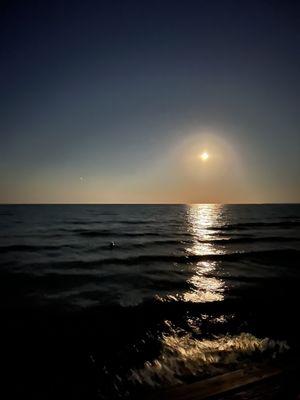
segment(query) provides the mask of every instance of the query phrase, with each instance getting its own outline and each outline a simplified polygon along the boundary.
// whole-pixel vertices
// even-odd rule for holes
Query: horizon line
[[[187,203],[170,203],[166,202],[154,203],[111,203],[91,202],[87,203],[83,202],[84,203],[78,202],[53,202],[49,203],[45,202],[33,203],[30,202],[26,203],[1,203],[0,201],[0,206],[27,205],[279,205],[292,204],[296,205],[300,204],[300,202],[258,202],[246,203],[248,202],[242,203],[217,203],[212,202],[204,203]]]

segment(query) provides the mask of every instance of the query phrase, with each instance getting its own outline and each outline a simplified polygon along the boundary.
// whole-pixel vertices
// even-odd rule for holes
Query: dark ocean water
[[[62,395],[68,399],[109,399],[140,396],[154,388],[166,387],[222,373],[259,360],[273,360],[279,357],[298,357],[300,272],[300,205],[47,205],[33,206],[0,206],[0,251],[1,363],[5,371],[4,379],[12,397],[28,395],[32,398],[57,398]]]

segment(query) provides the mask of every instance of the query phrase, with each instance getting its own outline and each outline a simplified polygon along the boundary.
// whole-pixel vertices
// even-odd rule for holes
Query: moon
[[[200,154],[199,157],[200,157],[202,161],[207,161],[209,157],[209,154],[206,152],[204,152]]]

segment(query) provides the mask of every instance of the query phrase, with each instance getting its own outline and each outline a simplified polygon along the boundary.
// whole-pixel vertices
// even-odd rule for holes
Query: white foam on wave
[[[190,334],[180,335],[174,330],[172,334],[164,335],[162,341],[162,351],[158,358],[153,361],[147,361],[141,369],[131,370],[130,379],[135,383],[152,386],[150,387],[173,385],[183,383],[184,377],[193,376],[213,375],[226,372],[231,368],[247,364],[253,356],[265,353],[274,358],[279,354],[285,352],[289,348],[286,342],[281,341],[277,341],[267,338],[260,339],[249,333],[242,333],[236,336],[227,335],[210,339],[195,339]]]

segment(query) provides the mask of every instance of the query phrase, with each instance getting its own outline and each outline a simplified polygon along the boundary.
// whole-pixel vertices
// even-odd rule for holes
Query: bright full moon
[[[200,157],[202,161],[207,161],[208,157],[209,159],[209,154],[207,152],[203,152],[199,157]]]

